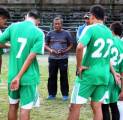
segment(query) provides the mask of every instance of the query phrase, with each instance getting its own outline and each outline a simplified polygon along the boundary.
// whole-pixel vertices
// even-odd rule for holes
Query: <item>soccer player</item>
[[[79,120],[80,111],[81,105],[87,102],[88,98],[91,98],[91,106],[93,111],[94,117],[93,115],[93,120],[102,120],[102,115],[101,102],[103,98],[107,97],[106,89],[109,81],[110,71],[110,51],[111,47],[113,44],[112,37],[112,33],[109,28],[108,28],[103,24],[104,16],[104,9],[103,7],[99,5],[95,5],[90,8],[90,14],[91,12],[90,18],[90,22],[92,25],[87,26],[82,33],[78,42],[78,44],[76,50],[77,70],[77,75],[78,75],[75,80],[75,84],[73,90],[71,98],[71,102],[68,120]],[[83,50],[86,45],[87,49],[84,58],[82,58],[83,54]],[[117,78],[114,70],[112,69],[111,69],[115,77],[116,78]]]
[[[2,30],[1,29],[3,29],[6,25],[7,19],[11,17],[10,16],[9,13],[7,9],[3,7],[0,7],[0,31],[0,35],[2,35]],[[3,49],[2,48],[7,46],[0,46],[1,47],[0,50],[0,74],[1,74],[2,60]]]
[[[17,120],[17,114],[19,106],[20,104],[20,112],[19,119],[22,120],[29,120],[30,118],[30,111],[34,105],[38,102],[39,98],[37,91],[37,86],[39,83],[40,77],[39,73],[39,69],[36,57],[37,54],[43,54],[44,52],[44,34],[36,25],[37,19],[38,19],[40,15],[39,14],[36,10],[33,10],[29,12],[28,13],[25,20],[21,22],[14,23],[7,28],[0,38],[0,43],[3,44],[7,42],[8,41],[10,41],[11,46],[10,51],[9,73],[8,74],[8,89],[9,101],[9,105],[8,120]]]
[[[110,120],[110,115],[109,108],[110,106],[111,110],[112,120],[119,120],[120,117],[118,108],[117,104],[118,98],[119,100],[120,89],[118,84],[120,83],[116,83],[111,73],[108,87],[109,95],[109,99],[106,99],[104,103],[103,105],[102,103],[103,119],[104,120]],[[123,60],[122,56],[123,52],[122,45],[123,47],[123,42],[122,42],[120,37],[122,33],[122,27],[121,23],[117,22],[115,22],[111,24],[111,28],[113,35],[113,39],[114,45],[111,49],[111,62],[114,68],[117,73],[123,73]],[[123,91],[121,88],[121,93],[122,95]],[[122,96],[123,98],[123,95]]]

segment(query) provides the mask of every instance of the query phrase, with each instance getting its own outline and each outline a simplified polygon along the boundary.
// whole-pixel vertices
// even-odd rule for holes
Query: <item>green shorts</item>
[[[120,90],[120,86],[118,86],[115,82],[114,78],[112,74],[110,74],[110,79],[109,83],[107,87],[107,90],[109,94],[109,98],[105,99],[103,103],[103,104],[107,104],[117,102],[119,98]]]
[[[109,98],[106,98],[106,100],[104,100],[104,104],[107,104],[117,102],[119,98],[120,88],[116,85],[109,85],[107,89],[107,90],[109,94]]]
[[[82,104],[86,103],[89,98],[91,98],[91,101],[97,102],[101,102],[105,99],[108,98],[108,92],[106,90],[107,86],[105,85],[93,85],[81,84],[76,82],[74,86],[71,98],[71,103],[76,104]]]
[[[8,86],[8,90],[9,100],[10,104],[15,104],[19,103],[21,107],[21,108],[26,109],[32,109],[33,106],[38,107],[39,107],[40,100],[39,99],[39,95],[37,89],[37,85],[21,85],[18,90],[14,91],[11,91],[10,88],[10,83]]]

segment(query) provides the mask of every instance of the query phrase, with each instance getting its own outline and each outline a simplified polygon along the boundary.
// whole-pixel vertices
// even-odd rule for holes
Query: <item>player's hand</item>
[[[119,100],[123,101],[123,91],[121,91],[119,96]]]
[[[19,79],[20,78],[16,77],[12,80],[10,87],[11,90],[14,91],[19,89]]]
[[[80,67],[76,69],[76,75],[80,75],[82,72],[83,71],[89,69],[89,67],[84,66],[80,66]]]
[[[51,49],[50,52],[52,54],[58,55],[58,53],[55,49]]]
[[[121,75],[119,73],[115,72],[114,76],[116,84],[119,85],[121,84]]]
[[[62,55],[66,53],[66,49],[62,49],[58,50],[58,55]]]

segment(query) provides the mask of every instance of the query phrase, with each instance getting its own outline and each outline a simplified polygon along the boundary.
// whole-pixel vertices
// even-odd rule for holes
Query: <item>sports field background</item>
[[[47,87],[48,69],[48,60],[47,55],[42,55],[44,56],[38,56],[38,59],[40,67],[41,78],[42,80],[40,86],[39,84],[39,89],[41,100],[41,104],[40,108],[36,109],[34,108],[31,113],[31,120],[66,120],[68,115],[69,105],[69,101],[62,101],[62,97],[60,92],[60,88],[58,87],[58,91],[56,99],[50,101],[46,99],[48,95],[47,91]],[[0,120],[7,120],[8,103],[7,90],[7,81],[8,63],[8,54],[4,54],[3,57],[2,74],[1,78],[2,82],[1,84],[0,82]],[[75,55],[73,54],[74,55],[70,55],[69,60],[69,76],[70,94],[71,94],[72,89],[74,81],[75,75],[75,68],[76,64],[75,59]],[[80,120],[92,120],[92,116],[91,109],[88,103],[82,107],[80,116]],[[59,86],[59,82],[58,81],[58,86]]]

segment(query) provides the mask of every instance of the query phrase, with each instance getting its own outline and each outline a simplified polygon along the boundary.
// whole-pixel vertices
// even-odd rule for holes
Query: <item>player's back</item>
[[[101,60],[105,60],[104,61],[109,63],[109,59],[110,59],[109,55],[111,47],[113,44],[112,38],[112,34],[111,32],[105,25],[101,24],[95,24],[88,27],[88,28],[91,35],[91,37],[89,43],[88,42],[86,54],[84,58],[85,61],[82,63],[86,63],[85,64],[90,66],[93,65],[97,64],[99,61],[99,64]]]
[[[39,53],[41,53],[41,49],[40,49],[42,45],[41,46],[42,42],[41,41],[43,36],[42,32],[30,21],[22,21],[24,22],[19,22],[12,25],[11,24],[10,31],[10,41],[11,45],[10,54],[9,71],[9,81],[19,72],[23,65],[26,59],[31,52],[37,53],[37,50],[39,50],[38,54]],[[24,83],[31,84],[32,84],[36,81],[34,81],[38,76],[36,72],[38,69],[37,61],[38,60],[34,59],[28,70],[25,73],[22,78],[24,80],[21,80],[22,84],[26,84]],[[31,78],[27,78],[28,76],[32,76]],[[28,80],[29,79],[31,80]]]
[[[111,62],[116,72],[121,73],[121,69],[123,68],[121,68],[123,65],[123,42],[119,36],[113,36],[113,40],[114,44],[112,48],[111,49]]]
[[[90,67],[89,68],[89,69],[83,72],[83,78],[86,77],[88,77],[90,79],[90,83],[97,84],[106,84],[108,83],[107,79],[109,78],[110,66],[110,53],[111,47],[113,44],[112,38],[112,34],[110,30],[103,24],[102,24],[96,23],[98,24],[91,25],[86,28],[87,29],[85,33],[85,39],[84,37],[82,38],[86,40],[90,39],[88,43],[87,44],[87,48],[83,61],[82,65]]]

